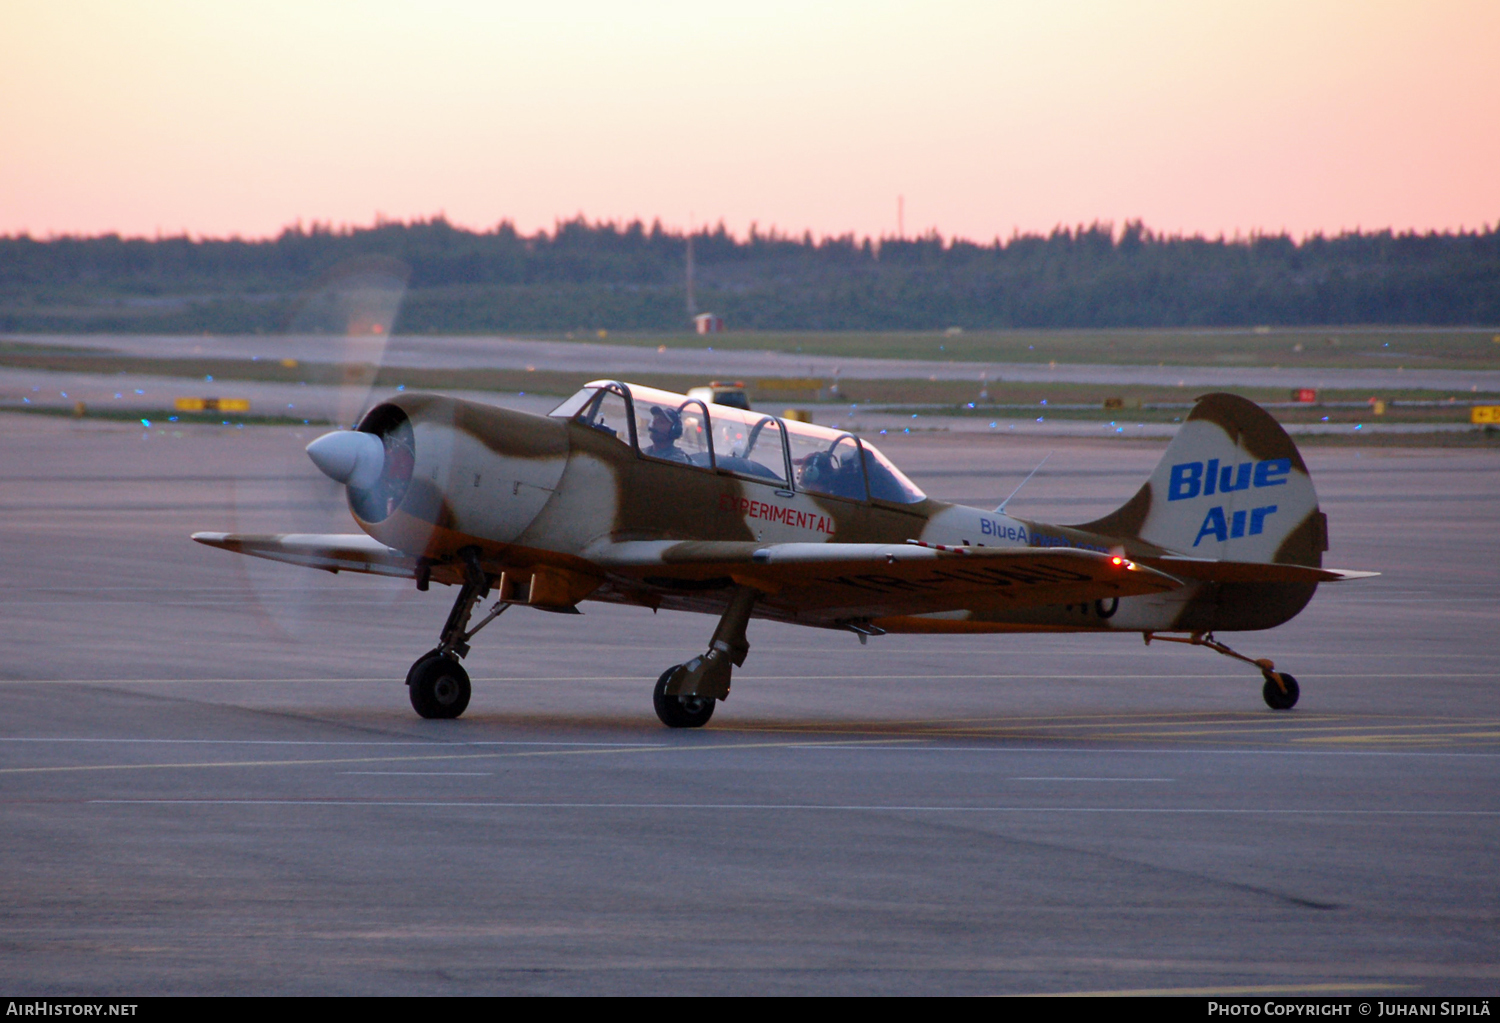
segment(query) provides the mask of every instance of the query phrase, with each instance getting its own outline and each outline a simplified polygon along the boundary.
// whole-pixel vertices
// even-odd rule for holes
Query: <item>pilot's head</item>
[[[680,438],[683,432],[680,413],[674,409],[665,409],[654,405],[651,410],[652,419],[649,428],[649,433],[654,446],[665,447]]]
[[[804,462],[800,478],[804,485],[810,486],[819,482],[825,486],[831,482],[836,470],[836,464],[833,456],[826,452],[817,452],[807,456]]]

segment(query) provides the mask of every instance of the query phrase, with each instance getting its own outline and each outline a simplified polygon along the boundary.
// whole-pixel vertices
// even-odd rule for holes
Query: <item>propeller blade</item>
[[[344,261],[326,272],[317,284],[304,293],[288,324],[287,334],[303,341],[304,349],[316,352],[310,360],[337,368],[335,394],[327,411],[328,423],[345,429],[354,426],[365,412],[401,307],[410,270],[404,263],[388,257],[364,256]]]

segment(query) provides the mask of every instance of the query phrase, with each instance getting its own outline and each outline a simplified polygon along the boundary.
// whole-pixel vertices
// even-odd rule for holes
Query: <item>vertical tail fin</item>
[[[1129,536],[1194,557],[1241,562],[1279,563],[1318,566],[1327,547],[1326,522],[1305,464],[1289,434],[1264,410],[1249,400],[1225,392],[1201,396],[1144,487],[1116,512],[1078,528],[1107,535]]]

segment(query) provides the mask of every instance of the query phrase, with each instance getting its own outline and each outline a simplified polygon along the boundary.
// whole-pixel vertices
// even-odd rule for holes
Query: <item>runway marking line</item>
[[[1016,782],[1079,782],[1092,783],[1096,782],[1127,783],[1166,783],[1177,782],[1176,778],[1154,777],[1011,777],[1004,780]]]
[[[1421,817],[1500,818],[1500,810],[1350,809],[1324,808],[1233,808],[1030,806],[929,806],[906,804],[769,804],[747,803],[646,803],[522,802],[475,800],[316,799],[141,798],[83,800],[86,805],[185,805],[377,807],[506,809],[663,810],[960,813],[1030,813],[1268,816]]]
[[[279,745],[302,746],[380,746],[457,748],[491,746],[552,746],[577,747],[668,748],[676,748],[666,743],[635,743],[552,740],[469,740],[443,741],[419,739],[399,740],[271,740],[215,739],[68,737],[38,737],[0,736],[0,742],[185,744],[204,745]]]
[[[1433,743],[1441,741],[1464,739],[1500,739],[1500,732],[1462,732],[1440,735],[1360,735],[1319,737],[1294,741],[1340,743],[1387,742],[1398,743]]]
[[[438,754],[418,756],[378,756],[342,758],[174,763],[74,765],[0,768],[0,775],[140,770],[319,766],[366,763],[395,763],[559,756],[580,756],[653,752],[693,752],[743,749],[796,747],[804,744],[793,742],[764,742],[760,743],[711,743],[696,745],[656,745],[623,747],[476,753]],[[851,740],[848,745],[856,745],[860,740]]]
[[[1273,718],[1232,721],[1118,721],[1121,727],[1153,730],[1142,734],[1168,735],[1177,734],[1213,734],[1231,729],[1253,730],[1255,734],[1282,733],[1301,734],[1311,732],[1325,733],[1374,728],[1408,731],[1423,729],[1493,727],[1492,722],[1456,719],[1421,721],[1404,724],[1379,718],[1358,719],[1341,722],[1336,718],[1321,718],[1306,716],[1290,717],[1280,716]],[[1078,726],[1037,722],[1030,727],[1070,728],[1086,726],[1091,723],[1082,723]],[[1163,731],[1174,727],[1193,729],[1189,731]]]
[[[1104,743],[1148,740],[1185,742],[1206,737],[1221,736],[1220,741],[1227,745],[1265,746],[1284,741],[1288,746],[1275,748],[1287,749],[1292,744],[1303,746],[1322,744],[1338,744],[1335,738],[1319,736],[1300,739],[1291,736],[1259,734],[1246,736],[1241,739],[1228,738],[1232,733],[1201,731],[1184,731],[1176,733],[1139,733],[1121,732],[1066,736],[1067,740]],[[1364,744],[1369,745],[1383,742],[1404,746],[1460,746],[1478,744],[1476,740],[1452,738],[1440,735],[1421,737],[1372,737]],[[1017,730],[1012,732],[995,731],[950,733],[952,738],[1045,741],[1046,735]],[[1491,741],[1483,745],[1495,745]]]
[[[1137,727],[1163,727],[1175,725],[1224,726],[1251,726],[1260,731],[1297,729],[1304,731],[1376,726],[1385,728],[1468,727],[1493,727],[1497,722],[1452,716],[1434,716],[1415,721],[1408,714],[1398,717],[1403,724],[1392,720],[1396,715],[1308,712],[1291,715],[1268,711],[1165,712],[1155,713],[1133,712],[1084,715],[1060,715],[1028,717],[997,716],[980,718],[930,719],[942,723],[950,721],[971,725],[992,721],[1000,723],[1019,722],[1042,724],[1050,721],[1059,722],[1054,727],[1075,727],[1101,722]]]
[[[933,717],[911,722],[930,727],[958,726],[975,727],[990,723],[1051,727],[1085,727],[1100,723],[1115,723],[1133,727],[1164,727],[1176,724],[1247,724],[1260,730],[1313,729],[1339,729],[1343,727],[1437,727],[1454,726],[1489,727],[1494,721],[1478,721],[1465,717],[1434,717],[1408,724],[1392,723],[1393,714],[1335,714],[1331,712],[1303,712],[1294,717],[1267,711],[1128,711],[1091,714],[1027,714],[985,715],[981,717]],[[1400,720],[1411,721],[1410,715],[1401,715]],[[904,725],[908,721],[894,721]],[[820,727],[810,723],[807,727]]]
[[[1314,726],[1267,726],[1239,729],[1226,727],[1170,728],[1168,723],[1161,723],[1160,729],[1148,730],[1140,724],[1125,726],[1118,730],[1100,730],[1092,734],[1078,734],[1081,729],[1098,726],[1090,724],[1070,725],[1048,725],[1039,723],[1019,726],[963,727],[957,726],[930,731],[934,737],[961,735],[990,735],[998,738],[1037,736],[1071,730],[1070,738],[1128,740],[1226,736],[1259,740],[1282,739],[1305,742],[1361,741],[1356,737],[1322,734],[1307,736],[1307,732],[1333,732],[1346,733],[1365,726],[1353,725],[1318,728]],[[1456,738],[1457,734],[1435,732],[1428,734],[1403,737],[1391,736],[1393,742],[1408,738],[1415,740],[1432,740]],[[1462,727],[1458,724],[1407,726],[1434,729]],[[1470,738],[1493,733],[1462,733]]]
[[[1108,712],[1068,714],[998,715],[919,719],[915,722],[880,722],[900,724],[918,723],[935,729],[949,724],[967,727],[981,726],[987,723],[1041,725],[1056,721],[1056,727],[1080,727],[1102,722],[1133,726],[1188,724],[1262,725],[1261,730],[1281,728],[1356,727],[1371,724],[1387,727],[1434,727],[1453,725],[1488,727],[1492,722],[1452,716],[1432,716],[1422,722],[1405,726],[1390,723],[1398,715],[1306,712],[1290,717],[1267,710],[1243,711],[1206,710],[1202,711]],[[803,727],[799,723],[793,722],[773,726],[790,728]],[[823,727],[820,723],[808,722],[805,727]],[[1400,715],[1398,720],[1411,721],[1410,715]],[[748,724],[738,727],[750,729],[758,726]],[[1335,724],[1321,725],[1312,722],[1331,722]],[[1337,722],[1352,722],[1346,726]]]
[[[814,741],[779,744],[719,744],[716,748],[736,749],[763,746],[793,750],[826,750],[855,752],[976,753],[1028,755],[1084,754],[1098,756],[1262,756],[1285,757],[1405,757],[1452,759],[1497,759],[1500,754],[1481,752],[1416,752],[1408,750],[1319,750],[1278,748],[1246,749],[1222,748],[1166,748],[1114,749],[1091,747],[950,746],[930,743],[929,738],[952,738],[948,735],[891,740],[885,737],[860,741]],[[59,739],[0,737],[0,742],[147,743],[225,745],[252,744],[467,748],[489,746],[555,746],[597,748],[599,752],[704,749],[711,747],[687,747],[664,743],[602,743],[530,741],[406,742],[312,741],[177,739]],[[288,761],[244,762],[248,764],[312,764],[346,762],[339,760],[300,760]],[[390,757],[375,757],[352,760],[348,762],[392,762]],[[835,734],[851,734],[843,729]]]
[[[1094,734],[1079,734],[1079,725],[1056,729],[1040,723],[1013,727],[959,727],[935,728],[923,721],[909,724],[891,723],[875,726],[742,726],[720,730],[748,733],[787,732],[800,735],[821,734],[837,735],[908,736],[924,739],[975,739],[1044,741],[1052,738],[1090,742],[1167,741],[1218,737],[1220,742],[1261,745],[1276,743],[1297,743],[1303,745],[1341,742],[1351,744],[1347,737],[1320,735],[1304,736],[1300,727],[1275,726],[1240,730],[1209,728],[1165,730],[1101,730]],[[1413,737],[1392,736],[1389,741],[1399,744],[1451,745],[1477,741],[1472,733],[1436,733]],[[1437,723],[1408,727],[1451,728],[1468,723]],[[1346,731],[1361,725],[1335,726]],[[1371,743],[1385,740],[1372,738]]]
[[[1106,674],[959,674],[937,675],[912,672],[897,674],[744,676],[740,682],[867,681],[896,680],[917,681],[974,680],[1015,681],[1027,680],[1126,681],[1141,680],[1180,681],[1229,680],[1243,678],[1243,673],[1135,674],[1110,673]],[[132,678],[96,679],[0,679],[0,685],[48,685],[217,684],[245,683],[254,684],[378,683],[400,685],[402,678],[381,676],[342,678]],[[1319,673],[1318,679],[1435,679],[1496,678],[1496,672],[1385,673],[1352,672],[1348,673]],[[644,681],[637,675],[590,676],[560,676],[472,678],[477,683],[518,683]]]
[[[1067,714],[1005,715],[989,715],[922,719],[920,723],[933,728],[956,725],[966,727],[982,726],[988,723],[1040,725],[1045,727],[1054,722],[1053,727],[1084,727],[1102,722],[1149,726],[1158,723],[1164,725],[1187,723],[1216,724],[1258,724],[1277,725],[1278,720],[1261,711],[1238,711],[1206,710],[1202,711],[1115,712],[1098,712]],[[1341,720],[1332,716],[1316,720]],[[1453,721],[1462,723],[1468,719],[1453,718]]]
[[[1339,726],[1286,725],[1255,728],[1252,734],[1257,737],[1271,736],[1304,743],[1377,742],[1431,742],[1480,737],[1493,738],[1500,737],[1500,733],[1440,733],[1397,735],[1387,732],[1363,735],[1330,735],[1329,732],[1347,732],[1364,726],[1355,725]],[[1117,739],[1172,738],[1231,735],[1243,735],[1245,732],[1222,728],[1199,728],[1164,731],[1124,731],[1100,733]],[[1384,726],[1395,729],[1431,729],[1463,727],[1457,724],[1419,724]],[[1309,736],[1308,732],[1323,733]]]
[[[339,774],[346,776],[405,776],[428,777],[494,777],[493,772],[452,772],[430,771],[344,771]]]
[[[925,745],[923,736],[902,739],[877,731],[855,733],[881,735],[879,739],[809,742],[795,741],[744,743],[715,743],[699,745],[654,744],[594,746],[581,744],[562,749],[515,751],[439,753],[415,756],[382,755],[357,757],[269,760],[220,761],[177,763],[59,765],[0,768],[0,775],[94,772],[103,771],[317,766],[369,763],[383,764],[489,759],[664,752],[699,752],[748,749],[901,750],[916,752],[1017,752],[1166,753],[1199,754],[1255,752],[1277,754],[1282,751],[1186,750],[1148,750],[1126,751],[1076,749],[1069,748],[1021,751],[980,747],[960,748]],[[1009,735],[992,731],[956,735],[969,738],[1027,738],[1024,734]],[[1072,740],[1117,741],[1120,735],[1073,736]],[[1161,739],[1162,735],[1147,733],[1138,738]],[[1443,737],[1435,737],[1425,744],[1439,745]],[[1492,754],[1452,754],[1456,756],[1496,756]],[[1400,742],[1403,737],[1392,737],[1391,741]],[[895,746],[874,743],[900,743]],[[1369,741],[1383,741],[1377,736]],[[1307,740],[1325,742],[1329,739]]]
[[[835,744],[808,743],[796,747],[800,749],[849,749],[853,751],[895,751],[924,753],[968,752],[1008,754],[1035,754],[1144,755],[1313,757],[1412,757],[1462,759],[1500,759],[1500,753],[1468,752],[1444,753],[1414,752],[1407,750],[1317,750],[1280,748],[1260,749],[1113,749],[1066,747],[950,746],[922,744],[884,746],[868,745],[845,747]]]

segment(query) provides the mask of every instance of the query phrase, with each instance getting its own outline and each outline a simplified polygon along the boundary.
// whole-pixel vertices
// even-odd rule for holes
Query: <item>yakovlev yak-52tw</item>
[[[364,535],[193,535],[199,543],[313,568],[408,577],[424,592],[433,581],[459,588],[437,646],[413,663],[407,678],[412,706],[423,718],[457,718],[469,703],[471,686],[461,662],[480,628],[516,604],[575,615],[582,600],[711,613],[719,618],[706,651],[663,672],[653,691],[656,713],[668,727],[701,727],[730,692],[732,671],[748,656],[746,625],[752,617],[874,636],[890,633],[1128,632],[1207,647],[1260,668],[1266,704],[1283,711],[1297,703],[1298,682],[1267,659],[1251,660],[1215,639],[1215,631],[1269,629],[1296,616],[1321,584],[1374,574],[1321,568],[1328,532],[1306,465],[1286,432],[1261,407],[1231,394],[1211,394],[1199,399],[1145,485],[1115,512],[1085,524],[1053,525],[930,499],[864,437],[635,385],[598,380],[543,417],[437,395],[404,393],[372,408],[354,429],[329,432],[306,447],[317,468],[346,487],[349,507]],[[470,625],[477,606],[492,594],[496,601],[485,617]]]

